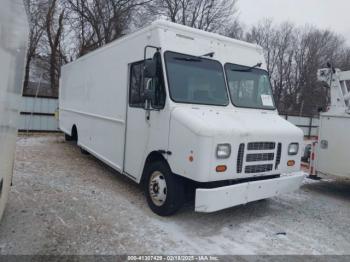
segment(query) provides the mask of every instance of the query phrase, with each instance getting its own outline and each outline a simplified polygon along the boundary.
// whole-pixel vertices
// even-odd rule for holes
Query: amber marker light
[[[295,165],[295,161],[293,160],[289,160],[287,163],[288,166],[291,167]]]
[[[225,172],[227,170],[227,166],[225,165],[220,165],[216,167],[216,172],[220,173],[221,172]]]

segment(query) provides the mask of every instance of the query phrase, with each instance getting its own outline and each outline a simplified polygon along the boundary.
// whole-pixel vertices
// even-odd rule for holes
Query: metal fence
[[[58,109],[58,99],[54,98],[29,97],[21,96],[22,102],[22,107],[20,111],[20,115],[19,128],[20,131],[27,131],[54,132],[59,131],[58,124],[58,120],[55,116],[55,113]]]
[[[282,114],[284,115],[280,115],[290,122],[303,130],[305,138],[306,137],[313,137],[318,136],[319,120],[319,118],[318,117],[298,116],[286,115]]]

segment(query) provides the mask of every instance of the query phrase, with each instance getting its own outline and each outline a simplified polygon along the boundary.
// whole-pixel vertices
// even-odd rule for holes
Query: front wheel
[[[177,212],[181,208],[183,204],[185,199],[184,188],[184,184],[181,178],[172,173],[169,167],[166,163],[162,162],[156,162],[150,164],[147,169],[146,173],[145,190],[146,195],[148,204],[152,211],[157,214],[161,216],[169,216]]]

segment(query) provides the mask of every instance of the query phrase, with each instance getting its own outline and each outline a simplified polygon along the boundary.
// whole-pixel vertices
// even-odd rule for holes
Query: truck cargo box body
[[[350,145],[350,138],[349,134],[350,126],[350,88],[349,84],[350,78],[350,71],[342,71],[339,69],[333,68],[329,63],[329,67],[318,70],[317,75],[319,81],[329,88],[330,94],[330,101],[327,112],[320,113],[320,120],[318,142],[314,144],[312,157],[316,160],[312,162],[311,174],[317,177],[317,172],[329,175],[333,175],[343,177],[350,177],[350,160],[348,152]]]
[[[28,38],[28,23],[24,8],[23,0],[5,0],[1,2],[0,15],[0,219],[1,219],[7,200],[12,178],[15,152],[15,146],[17,134],[17,127],[20,105],[20,97],[22,90],[24,75],[24,69]]]
[[[317,171],[324,174],[334,175],[342,177],[350,177],[350,160],[349,156],[350,140],[350,115],[345,113],[341,114],[324,113],[320,115],[319,140],[316,156],[316,161]]]
[[[156,157],[157,153],[161,153],[173,173],[196,182],[210,182],[274,176],[285,174],[295,174],[295,179],[300,183],[302,176],[299,172],[300,166],[300,152],[294,155],[287,155],[290,144],[301,144],[303,139],[302,131],[280,117],[274,107],[271,95],[262,95],[261,99],[271,106],[270,110],[234,106],[229,97],[229,92],[226,88],[228,101],[225,105],[211,105],[181,102],[175,101],[173,92],[179,92],[170,88],[170,81],[181,82],[182,78],[172,78],[172,74],[177,70],[176,61],[186,61],[195,65],[197,57],[206,61],[213,60],[222,71],[228,66],[238,65],[247,68],[262,62],[262,69],[266,68],[261,47],[210,33],[163,21],[157,21],[150,26],[114,42],[81,58],[74,62],[63,67],[60,88],[60,129],[70,136],[77,130],[77,141],[80,146],[119,171],[125,174],[137,182],[141,181],[147,163]],[[145,111],[144,105],[135,105],[130,102],[130,84],[135,81],[137,69],[140,61],[151,58],[156,51],[153,47],[157,47],[161,58],[161,69],[164,74],[165,103],[163,107]],[[220,159],[216,156],[217,146],[222,144],[229,144],[231,149],[230,158]],[[207,90],[194,90],[192,94],[185,95],[200,97],[206,94]],[[225,172],[217,172],[216,168],[221,165],[226,167]],[[224,77],[224,86],[233,84]],[[176,63],[170,67],[170,59]]]

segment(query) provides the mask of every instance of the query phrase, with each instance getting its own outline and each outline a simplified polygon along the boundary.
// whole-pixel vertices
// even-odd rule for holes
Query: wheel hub
[[[165,203],[167,194],[167,189],[166,182],[164,176],[161,172],[157,171],[156,171],[152,173],[151,178],[149,184],[149,193],[153,203],[157,206],[161,206]]]

